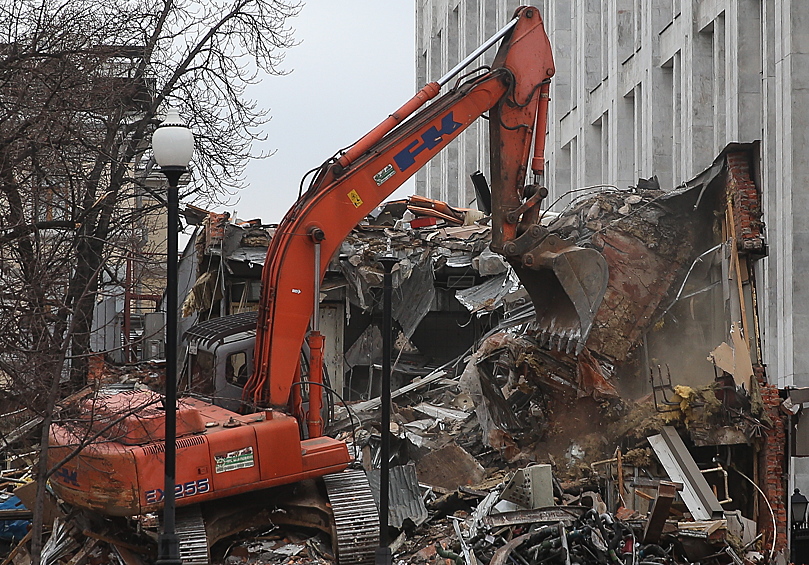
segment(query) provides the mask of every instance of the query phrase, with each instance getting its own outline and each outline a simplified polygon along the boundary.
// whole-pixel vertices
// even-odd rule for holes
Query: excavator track
[[[362,565],[374,563],[375,551],[379,544],[379,512],[364,471],[348,470],[343,472],[323,476],[329,502],[334,515],[335,533],[334,543],[339,565]]]
[[[183,565],[207,565],[211,562],[205,526],[199,504],[176,509],[175,527],[180,545],[180,555]]]

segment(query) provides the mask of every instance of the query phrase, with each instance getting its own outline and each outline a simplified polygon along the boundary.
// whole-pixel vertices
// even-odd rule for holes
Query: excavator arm
[[[550,330],[563,321],[572,327],[564,342],[583,344],[606,286],[606,263],[596,251],[579,249],[551,234],[538,224],[539,204],[548,191],[539,184],[524,186],[532,144],[535,150],[531,163],[535,183],[541,183],[544,170],[543,156],[549,83],[554,71],[552,53],[539,11],[532,7],[518,8],[512,21],[492,40],[503,38],[491,69],[459,85],[421,109],[449,79],[445,77],[424,87],[420,92],[337,159],[324,166],[308,190],[284,217],[270,243],[263,272],[253,373],[245,389],[245,401],[259,406],[286,406],[297,374],[300,350],[316,305],[316,294],[330,259],[350,232],[370,212],[484,113],[490,112],[492,195],[492,248],[505,256],[524,281],[539,277],[544,280],[537,285],[525,284],[534,301],[543,305],[542,288],[552,288],[553,300],[568,298],[561,318],[544,306],[536,308]],[[576,251],[587,253],[590,257],[577,257]],[[569,279],[563,282],[556,272]]]

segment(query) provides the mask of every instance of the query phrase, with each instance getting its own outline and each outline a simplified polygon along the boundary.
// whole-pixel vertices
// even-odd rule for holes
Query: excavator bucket
[[[606,290],[608,281],[608,269],[606,261],[598,251],[575,246],[551,235],[554,246],[542,245],[531,255],[533,259],[529,264],[514,265],[515,270],[535,306],[541,344],[563,351],[579,353],[583,348]]]

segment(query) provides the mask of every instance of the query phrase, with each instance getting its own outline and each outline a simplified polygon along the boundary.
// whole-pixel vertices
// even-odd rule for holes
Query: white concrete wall
[[[561,197],[557,211],[571,200],[569,190],[600,184],[631,186],[640,177],[658,176],[662,188],[670,189],[697,175],[730,142],[762,141],[761,181],[769,256],[756,264],[764,357],[769,381],[781,387],[809,387],[809,0],[545,0],[535,3],[543,15],[556,60],[557,73],[552,84],[547,147],[549,202]],[[518,2],[489,0],[417,0],[417,56],[420,82],[439,77],[458,57],[457,48],[465,54],[502,24]],[[446,152],[417,177],[417,192],[464,206],[475,198],[467,176],[478,169],[487,172],[485,124],[479,124],[461,139],[459,148]],[[794,460],[789,484],[809,491],[809,459]],[[455,28],[454,12],[463,15]]]

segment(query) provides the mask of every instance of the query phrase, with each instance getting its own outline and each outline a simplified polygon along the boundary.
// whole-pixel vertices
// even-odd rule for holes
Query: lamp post
[[[806,510],[809,505],[809,499],[802,494],[798,488],[795,488],[794,492],[791,496],[791,503],[792,525],[794,530],[798,524],[804,525],[805,521]]]
[[[379,512],[380,524],[380,542],[375,554],[375,565],[390,565],[392,561],[388,532],[390,447],[391,393],[390,389],[391,369],[392,329],[392,269],[400,261],[390,253],[378,258],[384,269],[383,283],[382,356],[381,403],[381,441],[380,498]]]
[[[179,541],[175,527],[176,412],[177,404],[177,357],[178,267],[179,179],[187,170],[194,148],[193,134],[182,121],[177,110],[171,109],[162,123],[153,134],[152,143],[154,157],[168,181],[168,192],[166,304],[166,368],[165,391],[165,446],[164,527],[158,539],[157,565],[182,565],[179,549]]]

